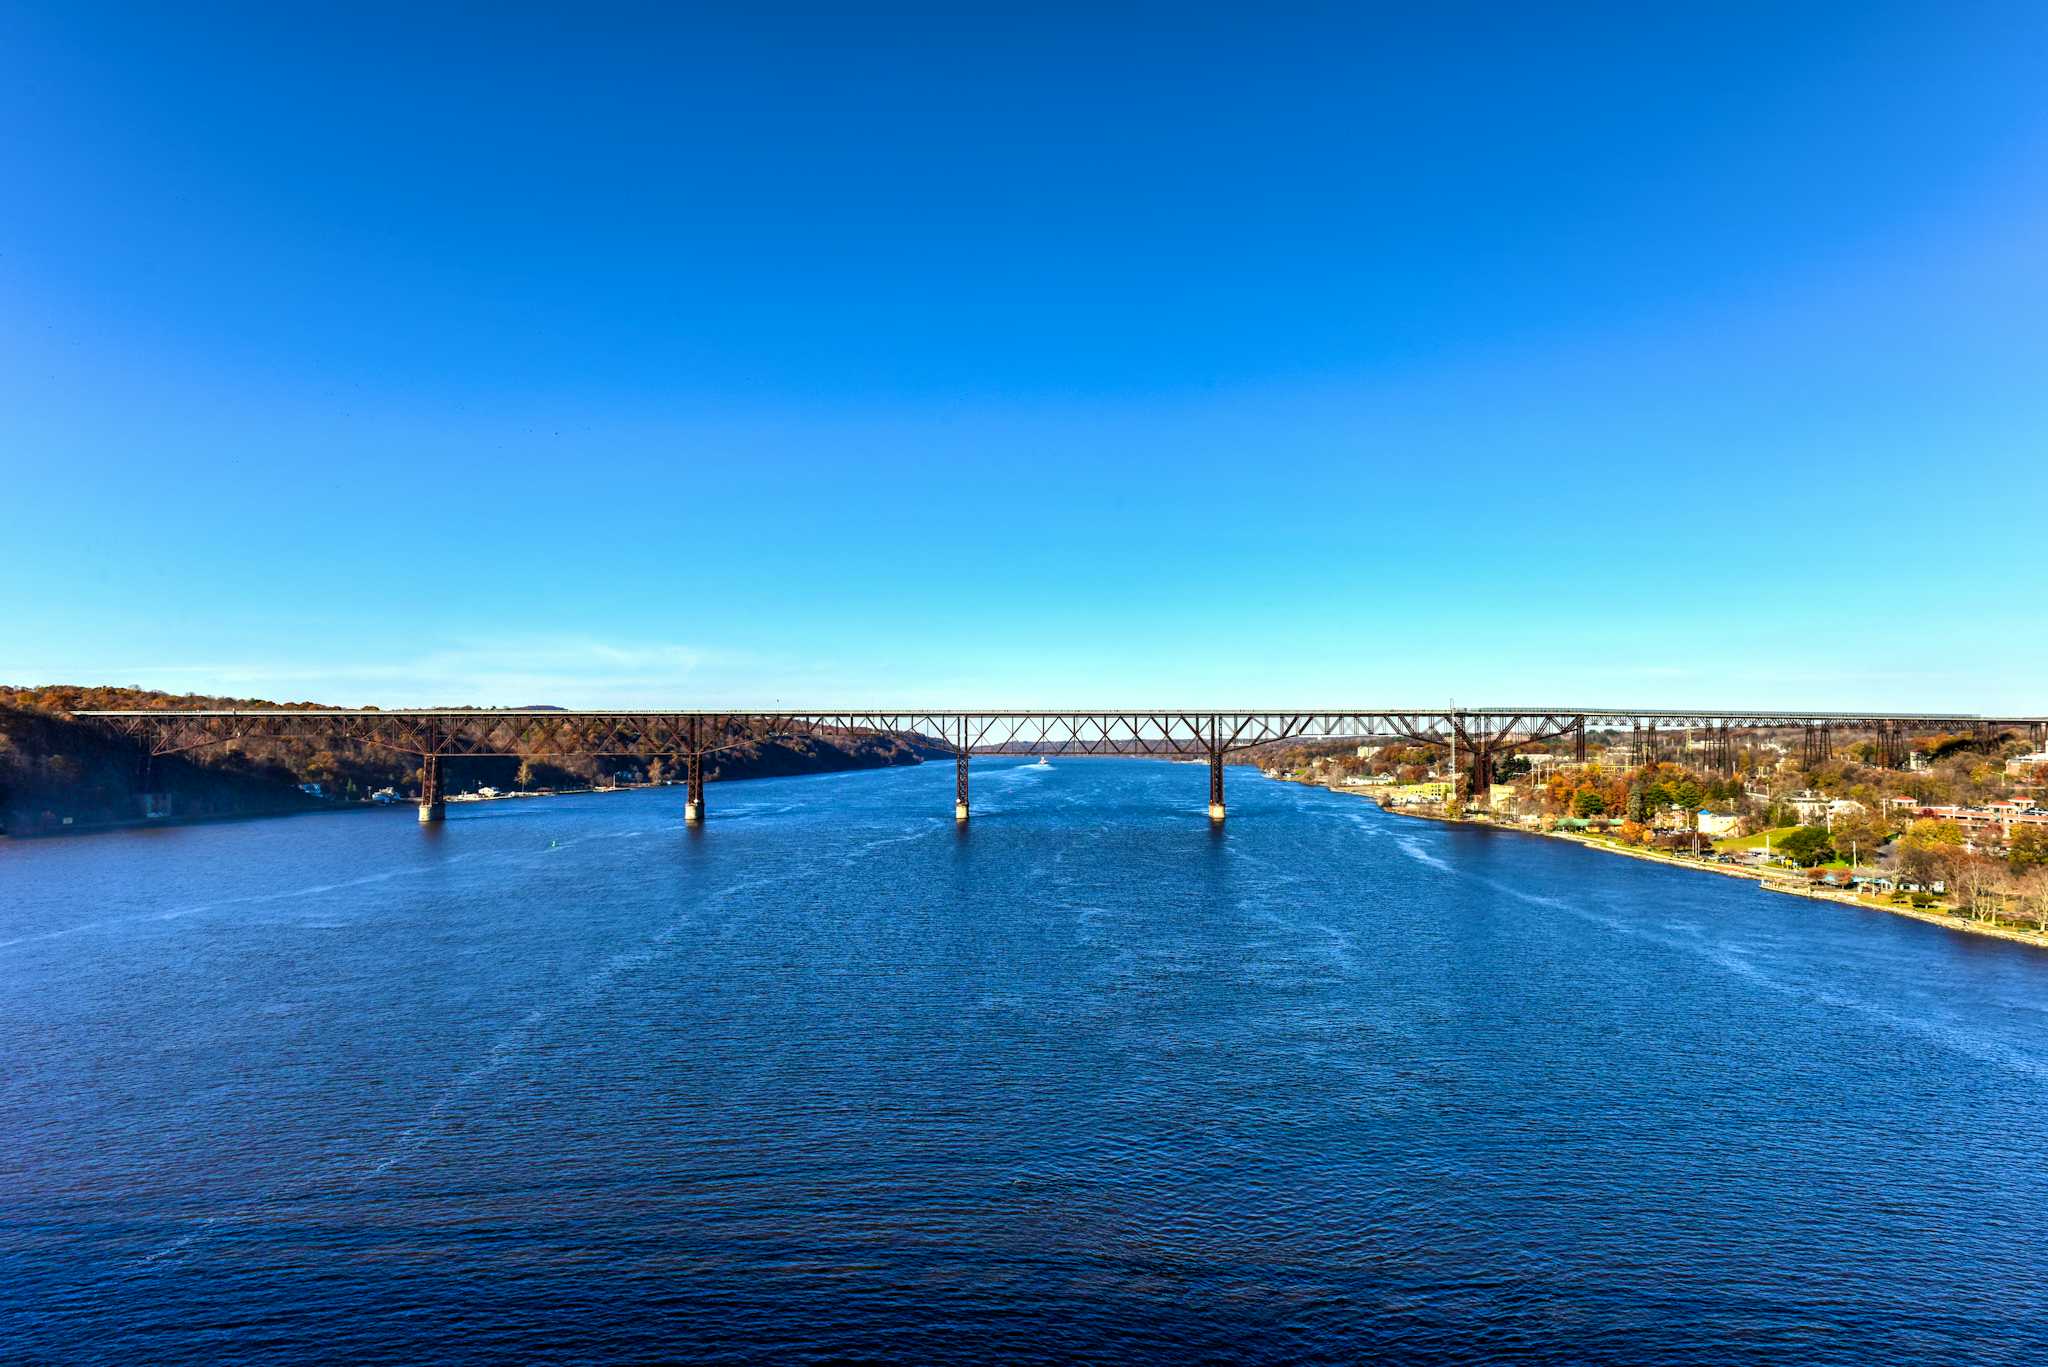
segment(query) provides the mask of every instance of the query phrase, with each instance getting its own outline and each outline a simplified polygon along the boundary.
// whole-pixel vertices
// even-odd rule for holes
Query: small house
[[[1697,814],[1697,824],[1699,832],[1704,836],[1716,839],[1734,835],[1739,828],[1740,818],[1732,814],[1716,813],[1702,807]]]

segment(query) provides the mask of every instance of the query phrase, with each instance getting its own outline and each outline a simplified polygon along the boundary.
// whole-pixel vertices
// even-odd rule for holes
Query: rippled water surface
[[[951,767],[712,786],[710,828],[685,831],[679,790],[452,807],[445,829],[419,830],[409,809],[0,846],[0,1360],[67,1362],[821,1359],[1494,1360],[1622,1363],[2048,1361],[2048,954],[1551,842],[1388,817],[1356,799],[1232,774],[1228,828],[1210,830],[1204,769],[1155,762],[977,763],[972,828],[951,821]]]

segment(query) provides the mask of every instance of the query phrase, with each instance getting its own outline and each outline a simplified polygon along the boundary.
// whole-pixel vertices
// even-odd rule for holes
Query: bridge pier
[[[684,818],[687,824],[700,824],[705,818],[704,786],[701,751],[693,748],[687,756],[686,797]]]
[[[1489,738],[1474,738],[1470,752],[1471,775],[1466,796],[1476,806],[1490,810],[1492,786],[1494,779],[1494,742]],[[1456,776],[1455,772],[1453,776],[1454,792]]]
[[[417,819],[422,823],[433,823],[445,820],[445,801],[439,754],[429,753],[422,756],[421,775],[421,787]]]
[[[1812,767],[1827,762],[1832,759],[1832,726],[1827,723],[1807,723],[1802,726],[1802,759],[1805,766]]]
[[[1221,822],[1227,817],[1224,794],[1224,757],[1221,750],[1212,748],[1209,753],[1209,798],[1208,815],[1213,822]]]
[[[1879,721],[1877,725],[1876,743],[1878,764],[1882,767],[1896,770],[1905,769],[1909,763],[1910,745],[1902,724],[1890,721]]]
[[[1706,729],[1705,744],[1706,766],[1710,772],[1725,776],[1733,774],[1734,768],[1733,744],[1727,723],[1710,723]]]
[[[702,763],[703,752],[700,737],[700,722],[693,716],[688,722],[686,758],[686,798],[684,818],[687,824],[701,824],[705,815]]]
[[[955,815],[956,823],[966,823],[969,819],[969,776],[970,748],[967,741],[967,720],[964,716],[957,721],[955,742],[956,762],[956,794]]]
[[[153,754],[146,744],[140,748],[137,764],[136,794],[140,816],[147,818],[158,814],[152,789],[153,777]]]

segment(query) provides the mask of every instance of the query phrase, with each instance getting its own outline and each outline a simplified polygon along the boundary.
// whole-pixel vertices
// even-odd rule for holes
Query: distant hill
[[[137,743],[74,715],[78,711],[138,709],[314,709],[324,704],[75,685],[0,687],[0,832],[11,835],[53,834],[128,825],[302,812],[362,801],[381,788],[416,795],[419,775],[411,758],[359,744],[275,741],[220,745],[175,756],[150,758]],[[725,780],[918,764],[936,750],[891,736],[796,738],[740,746],[706,758],[707,779]],[[444,782],[452,793],[487,784],[501,788],[578,788],[611,781],[620,770],[660,780],[660,765],[612,757],[522,761],[513,755],[444,759]],[[308,795],[301,784],[318,784],[322,795]]]

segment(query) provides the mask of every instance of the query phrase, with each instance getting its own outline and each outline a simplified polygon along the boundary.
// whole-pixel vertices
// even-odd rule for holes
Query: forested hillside
[[[419,776],[412,758],[368,746],[291,741],[233,742],[176,756],[149,758],[137,744],[72,714],[89,710],[148,708],[230,709],[313,708],[321,705],[101,687],[57,686],[30,688],[0,686],[0,831],[16,836],[86,830],[116,825],[286,813],[362,801],[381,788],[416,794]],[[920,762],[930,751],[891,736],[795,739],[744,746],[706,757],[706,777],[717,780],[874,768]],[[614,757],[531,760],[507,756],[444,759],[444,783],[455,794],[487,784],[506,791],[578,788],[618,781],[660,781],[673,777],[655,762]],[[300,784],[320,784],[322,797],[302,792]]]

